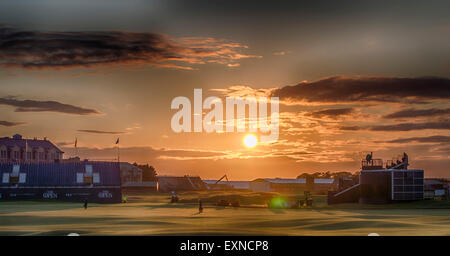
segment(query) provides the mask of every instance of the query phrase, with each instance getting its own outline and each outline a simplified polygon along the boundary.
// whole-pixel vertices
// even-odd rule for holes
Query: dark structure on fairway
[[[360,178],[361,194],[359,200],[360,203],[386,203],[394,201],[403,201],[424,200],[424,170],[401,170],[389,169],[387,170],[378,170],[362,171]]]
[[[407,169],[408,165],[408,156],[405,152],[401,160],[391,161],[386,161],[386,168],[383,168],[383,161],[380,159],[372,159],[372,153],[367,155],[366,160],[362,160],[362,168],[360,176],[360,183],[341,191],[329,192],[328,199],[329,204],[356,202],[363,203],[388,203],[392,202],[422,200],[424,199],[424,170],[411,170]]]
[[[62,163],[30,163],[16,164],[10,163],[0,164],[0,176],[2,179],[0,185],[0,200],[42,199],[74,201],[81,202],[86,199],[90,202],[101,203],[121,203],[121,183],[120,178],[119,163],[113,162],[100,162],[80,161],[82,162]]]
[[[183,176],[158,176],[157,189],[159,192],[182,191],[187,191],[206,190],[208,185],[202,181],[200,177],[196,176],[190,176],[187,175]]]
[[[326,192],[333,186],[334,179],[305,178],[295,179],[287,179],[273,178],[275,179],[266,178],[262,179],[260,178],[249,182],[250,184],[250,190],[254,191],[265,192],[292,192],[296,193],[306,191],[313,191],[317,193],[321,193]]]

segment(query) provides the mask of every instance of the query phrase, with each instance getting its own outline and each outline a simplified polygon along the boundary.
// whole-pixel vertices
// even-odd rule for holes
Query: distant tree
[[[329,178],[331,176],[329,172],[315,172],[313,173],[303,173],[298,176],[297,175],[297,179],[304,178]]]
[[[298,174],[297,179],[304,179],[313,175],[309,173],[303,173],[299,175]]]
[[[332,173],[332,177],[334,178],[345,177],[352,177],[353,175],[352,173],[343,171],[341,172],[336,172]]]
[[[350,177],[359,176],[359,174],[358,172],[353,174],[350,172],[344,172],[346,171],[340,172],[332,172],[328,171],[326,172],[322,172],[306,173],[302,173],[296,177],[298,178],[296,179],[314,178],[319,178],[326,179],[344,177]]]
[[[320,178],[328,179],[331,178],[332,175],[331,174],[328,170],[327,172],[324,172],[320,174]]]
[[[143,181],[156,181],[157,179],[157,173],[154,167],[147,164],[143,165],[137,165],[137,167],[138,167],[142,170],[143,174]]]

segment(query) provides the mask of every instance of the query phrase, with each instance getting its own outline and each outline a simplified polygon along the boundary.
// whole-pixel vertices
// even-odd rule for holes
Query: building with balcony
[[[41,140],[36,138],[32,139],[27,139],[16,133],[13,137],[6,137],[0,138],[0,163],[47,163],[60,162],[62,159],[64,151],[62,151],[46,138]]]

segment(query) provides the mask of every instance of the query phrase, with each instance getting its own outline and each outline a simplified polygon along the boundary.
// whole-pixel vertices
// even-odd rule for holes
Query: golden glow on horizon
[[[249,134],[245,136],[243,141],[245,146],[248,148],[252,148],[256,146],[258,141],[256,137],[252,134]]]

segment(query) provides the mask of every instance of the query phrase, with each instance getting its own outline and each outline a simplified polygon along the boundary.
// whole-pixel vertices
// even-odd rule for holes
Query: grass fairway
[[[169,194],[149,194],[128,196],[129,202],[124,204],[104,205],[90,204],[88,210],[82,209],[82,203],[72,203],[49,201],[18,201],[0,202],[0,235],[65,235],[73,231],[83,235],[248,235],[366,235],[374,232],[383,235],[450,235],[450,205],[448,201],[428,201],[400,204],[368,206],[353,204],[334,206],[326,206],[325,196],[315,196],[314,207],[297,209],[268,209],[264,202],[274,194],[269,193],[235,192],[197,192],[180,194],[180,202],[176,204],[169,204]],[[242,207],[237,208],[213,206],[220,198],[239,199]],[[202,198],[205,208],[203,214],[198,214],[197,198]],[[289,196],[293,199],[298,196]]]

